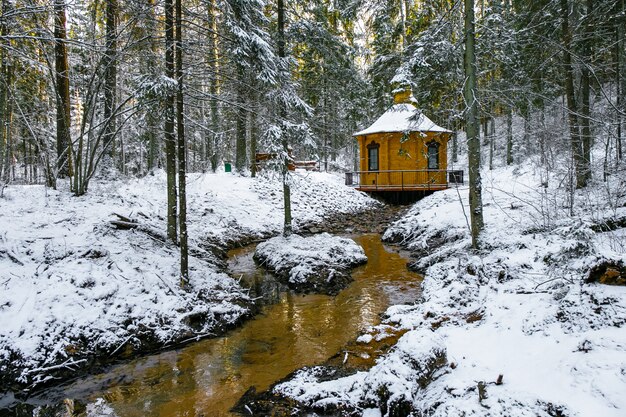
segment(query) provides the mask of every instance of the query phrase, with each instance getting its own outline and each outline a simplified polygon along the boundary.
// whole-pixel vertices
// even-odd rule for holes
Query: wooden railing
[[[463,184],[463,170],[387,170],[385,171],[358,171],[345,173],[345,183],[349,186],[355,187],[361,190],[372,191],[404,191],[427,190],[435,190],[448,188],[449,184]]]

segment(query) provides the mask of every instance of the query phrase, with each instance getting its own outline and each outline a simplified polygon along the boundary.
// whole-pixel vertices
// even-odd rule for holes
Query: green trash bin
[[[224,166],[225,166],[225,172],[230,172],[232,171],[232,167],[231,164],[232,163],[226,162]]]

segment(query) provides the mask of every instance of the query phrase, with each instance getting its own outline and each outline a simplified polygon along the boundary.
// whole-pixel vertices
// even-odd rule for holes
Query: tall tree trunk
[[[241,65],[237,65],[238,78],[236,87],[237,95],[236,126],[236,148],[235,167],[238,172],[241,173],[245,172],[246,168],[247,145],[246,134],[246,116],[247,97],[248,95],[245,86],[246,74],[245,68]]]
[[[180,270],[180,284],[182,289],[188,289],[189,285],[188,258],[188,236],[186,220],[186,150],[185,134],[184,113],[183,78],[183,61],[182,57],[183,53],[182,38],[182,9],[181,0],[175,0],[176,18],[176,69],[177,91],[176,103],[178,155],[178,181],[179,193],[178,197],[179,205],[179,222]]]
[[[5,105],[4,124],[3,128],[5,143],[5,165],[6,173],[5,180],[9,181],[15,178],[15,146],[13,136],[13,106],[14,98],[11,93],[11,87],[13,83],[14,67],[7,59],[4,76],[5,75],[6,88],[7,92]]]
[[[0,75],[2,80],[0,80],[0,182],[7,182],[9,165],[7,159],[8,155],[6,123],[8,119],[7,106],[9,91],[9,83],[3,81],[7,79],[9,60],[10,41],[5,38],[8,34],[7,22],[3,18],[0,21],[0,35],[2,38],[2,45],[0,48]],[[2,8],[2,15],[6,15],[9,10],[9,4],[8,0],[2,0],[1,4]]]
[[[526,153],[529,155],[531,154],[530,137],[530,125],[531,109],[531,105],[529,102],[522,113],[523,121],[523,142],[526,149]]]
[[[513,162],[513,127],[512,129],[513,114],[512,110],[509,106],[507,109],[507,131],[506,136],[507,134],[506,147],[506,164],[510,166]]]
[[[211,0],[208,4],[208,18],[211,31],[209,38],[210,42],[209,47],[209,57],[210,79],[209,90],[210,98],[210,127],[211,131],[207,145],[207,155],[210,161],[211,169],[214,173],[216,171],[219,159],[218,148],[219,133],[220,129],[219,120],[219,110],[217,97],[219,93],[219,71],[220,57],[218,40],[217,9],[217,4],[216,0]]]
[[[289,152],[289,144],[285,132],[283,132],[282,141],[284,158],[283,163],[282,170],[284,209],[284,220],[283,235],[287,236],[291,235],[293,231],[292,226],[291,201],[290,186],[288,180]],[[278,36],[277,43],[279,59],[283,60],[286,56],[285,45],[285,13],[284,0],[277,0],[277,28]],[[281,105],[279,111],[280,123],[283,123],[286,115],[286,109]]]
[[[620,31],[624,31],[618,28],[616,35],[617,42],[616,43],[616,76],[615,80],[616,88],[616,105],[617,109],[616,114],[616,158],[618,162],[622,159],[622,119],[623,117],[621,113],[622,109],[622,105],[621,103],[623,99],[621,97],[622,93],[621,82],[621,73],[622,69],[619,60],[622,53],[620,50]]]
[[[54,4],[55,16],[54,34],[55,38],[55,65],[56,87],[56,130],[57,152],[57,177],[64,178],[71,174],[71,146],[70,123],[71,123],[70,106],[69,71],[66,44],[66,21],[65,4],[64,0],[55,0]]]
[[[338,113],[339,109],[334,105],[337,103],[331,103],[331,111],[330,116],[331,124],[331,151],[330,155],[331,159],[331,163],[336,163],[339,149],[341,148],[341,145],[339,133],[341,128],[341,123],[338,119]]]
[[[258,97],[256,93],[251,94],[254,105],[249,113],[250,128],[250,150],[251,172],[251,177],[256,177],[257,172],[256,155],[257,151],[258,133],[258,119],[257,110],[258,112],[257,97]]]
[[[168,90],[168,94],[166,99],[165,120],[164,130],[165,134],[166,162],[167,180],[167,235],[170,241],[177,243],[177,198],[176,175],[176,149],[175,126],[174,114],[175,100],[175,95]],[[172,0],[165,0],[164,6],[165,10],[165,54],[166,76],[171,79],[175,79],[174,50],[174,13]]]
[[[1,58],[0,59],[0,152],[0,182],[8,183],[12,177],[13,155],[12,123],[13,115],[13,99],[11,91],[13,82],[13,67],[10,54],[11,48],[11,41],[4,36],[9,36],[8,19],[0,19],[0,33],[3,37],[0,49]],[[2,15],[5,16],[11,12],[12,7],[10,1],[6,0],[2,0]]]
[[[29,183],[28,176],[28,170],[30,159],[29,161],[28,154],[27,134],[25,128],[22,128],[22,132],[21,134],[22,138],[23,166],[23,178],[25,183]]]
[[[399,5],[398,3],[400,15],[401,32],[400,41],[400,52],[401,56],[403,55],[405,50],[407,30],[406,29],[406,14],[409,10],[405,11],[404,5],[405,7],[404,1],[400,0]]]
[[[472,245],[475,249],[479,247],[479,237],[484,226],[482,202],[482,191],[480,167],[480,122],[478,118],[478,111],[476,93],[476,68],[475,45],[474,0],[465,0],[465,73],[466,79],[464,91],[464,97],[466,105],[466,126],[468,149],[469,193]]]
[[[620,11],[621,19],[617,19],[616,28],[617,43],[616,41],[617,55],[616,59],[617,63],[616,77],[617,85],[617,106],[618,110],[617,119],[617,156],[618,160],[622,160],[622,146],[624,131],[624,122],[626,118],[626,99],[624,96],[626,93],[626,28],[626,0],[621,0],[619,7]]]
[[[156,40],[158,36],[156,27],[157,23],[157,18],[154,11],[156,7],[155,0],[147,0],[146,15],[146,33],[148,50],[145,62],[145,74],[154,74],[157,67],[157,60],[158,46]],[[159,122],[156,112],[150,110],[146,112],[146,130],[144,136],[148,144],[147,161],[147,170],[151,171],[159,165],[159,159],[161,151],[160,141],[158,140]]]
[[[117,0],[107,0],[106,5],[106,47],[104,61],[105,74],[104,87],[104,118],[105,122],[103,138],[103,145],[106,153],[113,159],[115,152],[114,142],[116,129],[116,123],[114,114],[116,103],[117,77],[117,25],[118,5]]]
[[[569,25],[569,5],[568,0],[560,0],[562,16],[563,56],[565,76],[565,90],[567,103],[568,117],[572,154],[576,179],[576,188],[584,186],[585,182],[583,156],[579,125],[578,124],[577,109],[574,86],[574,78],[571,52],[572,40],[572,36]]]
[[[322,76],[322,80],[323,85],[322,92],[322,104],[323,108],[322,123],[323,148],[322,153],[324,161],[324,171],[328,173],[328,160],[330,144],[329,137],[330,133],[329,131],[327,119],[328,115],[327,108],[328,108],[326,83],[326,77]]]
[[[454,163],[458,162],[458,137],[459,123],[455,121],[456,122],[453,122],[452,145],[452,162]]]
[[[581,83],[582,96],[581,111],[581,128],[582,138],[581,142],[582,152],[581,159],[582,167],[581,165],[582,172],[577,175],[577,188],[585,187],[591,178],[591,169],[590,165],[591,153],[591,149],[593,141],[591,130],[590,97],[590,69],[592,58],[593,29],[591,20],[593,15],[593,0],[587,0],[587,13],[585,21],[584,38],[582,41],[582,57],[585,61],[582,66]]]
[[[493,170],[493,163],[495,148],[495,117],[490,117],[487,124],[489,140],[489,170]]]

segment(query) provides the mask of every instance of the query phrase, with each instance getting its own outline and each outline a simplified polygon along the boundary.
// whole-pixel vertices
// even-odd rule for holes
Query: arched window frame
[[[368,171],[379,171],[380,149],[380,144],[379,144],[374,141],[367,145],[367,165]]]
[[[439,161],[440,157],[440,143],[435,141],[430,141],[427,145],[427,169],[439,169],[440,165]]]

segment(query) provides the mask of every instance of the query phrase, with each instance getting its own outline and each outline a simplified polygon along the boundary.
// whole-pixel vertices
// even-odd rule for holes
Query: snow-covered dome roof
[[[358,136],[376,133],[399,132],[409,132],[413,131],[426,132],[440,132],[451,133],[451,131],[437,125],[431,120],[417,109],[412,103],[399,103],[392,106],[369,127],[353,134],[353,136]]]
[[[407,132],[440,132],[451,133],[451,131],[437,125],[420,111],[416,107],[417,102],[412,93],[411,88],[406,83],[393,90],[394,105],[390,108],[369,127],[353,134],[353,136],[358,136],[376,133]]]

